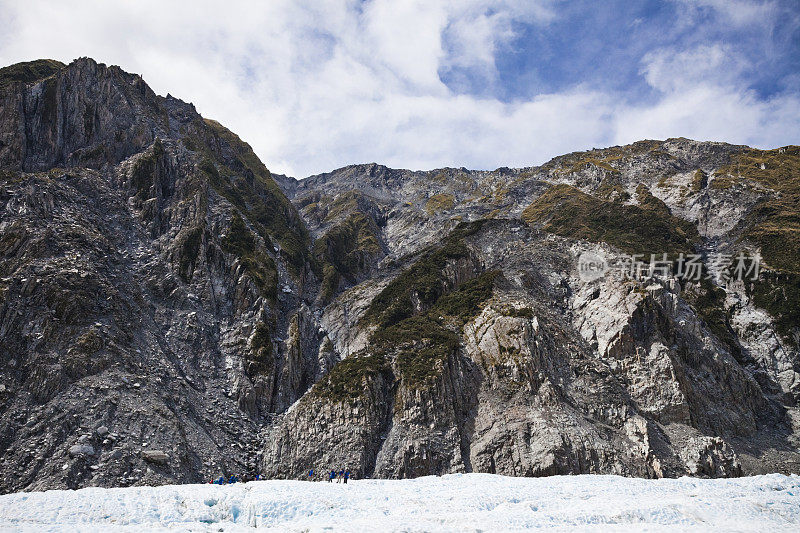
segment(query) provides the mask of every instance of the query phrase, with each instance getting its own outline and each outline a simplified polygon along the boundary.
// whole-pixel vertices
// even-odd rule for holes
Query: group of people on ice
[[[220,477],[209,482],[209,484],[215,484],[219,485],[232,484],[239,482],[259,481],[261,478],[259,474],[251,477],[245,476],[241,479],[233,473],[227,480],[224,476],[220,476]]]
[[[340,471],[332,470],[327,473],[327,481],[332,483],[335,479],[337,483],[342,483],[346,484],[351,476],[349,469],[341,469]],[[316,473],[314,469],[310,469],[308,475],[309,481],[316,481]]]
[[[224,475],[212,480],[208,484],[224,485],[240,482],[259,481],[263,478],[258,474],[251,476],[245,476],[241,479],[233,473],[227,479]],[[327,481],[347,484],[347,483],[351,476],[349,469],[342,469],[338,471],[332,470],[327,473]],[[308,473],[308,481],[316,481],[316,477],[317,473],[314,469],[310,469]]]

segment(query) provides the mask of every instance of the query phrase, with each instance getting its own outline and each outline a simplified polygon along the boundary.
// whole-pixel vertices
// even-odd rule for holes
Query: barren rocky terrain
[[[361,163],[302,180],[271,174],[246,143],[217,122],[201,117],[190,103],[154,94],[141,77],[83,58],[68,64],[36,60],[0,70],[0,491],[196,482],[231,473],[302,479],[310,468],[349,467],[356,477],[400,478],[460,472],[483,472],[520,476],[597,473],[644,477],[724,477],[771,472],[800,473],[798,400],[800,389],[800,147],[766,150],[685,139],[654,140],[564,155],[537,167],[483,171],[450,168],[417,172]],[[671,269],[643,274],[582,277],[578,258],[590,253],[613,266],[635,255],[647,263],[664,254],[673,268],[692,255],[702,268],[698,278]],[[760,258],[759,271],[734,276],[738,255]]]

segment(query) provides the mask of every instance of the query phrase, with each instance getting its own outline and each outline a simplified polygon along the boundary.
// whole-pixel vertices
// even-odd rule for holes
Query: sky
[[[248,142],[270,170],[301,178],[351,164],[375,162],[398,168],[429,169],[447,166],[487,169],[536,165],[562,153],[674,136],[721,141],[767,148],[800,143],[800,0],[533,0],[525,1],[443,0],[349,0],[218,2],[0,0],[0,66],[45,57],[68,62],[83,55],[140,74],[157,93],[192,102],[203,116],[218,120]]]

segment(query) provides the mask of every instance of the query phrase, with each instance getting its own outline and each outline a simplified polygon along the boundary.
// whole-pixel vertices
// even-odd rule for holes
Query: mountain
[[[800,394],[800,147],[768,150],[684,139],[650,141],[560,156],[538,167],[484,171],[449,168],[422,172],[359,164],[300,180],[271,174],[243,140],[179,99],[155,95],[140,77],[83,57],[67,65],[47,60],[13,65],[0,71],[0,491],[197,482],[233,472],[302,479],[310,468],[349,467],[356,477],[403,478],[463,471],[523,476],[576,473],[609,473],[642,477],[709,476],[800,472],[797,399]],[[666,254],[670,268],[691,257],[700,276],[664,270],[649,276],[617,276],[633,253],[647,263]],[[585,257],[612,267],[605,276],[584,276]],[[735,276],[739,255],[750,259],[743,280]]]

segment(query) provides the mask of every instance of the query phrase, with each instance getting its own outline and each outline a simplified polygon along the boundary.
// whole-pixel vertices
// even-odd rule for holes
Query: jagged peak
[[[482,173],[517,174],[562,165],[567,161],[588,158],[604,157],[613,154],[623,157],[654,152],[669,152],[674,149],[703,148],[718,149],[724,152],[731,152],[749,149],[748,145],[738,145],[720,141],[704,141],[691,139],[684,137],[672,137],[663,140],[653,139],[645,139],[622,145],[616,145],[580,150],[556,156],[539,165],[520,167],[501,166],[493,170],[481,170],[447,166],[424,170],[414,170],[402,168],[395,168],[375,162],[346,165],[330,171],[312,175],[297,181],[312,183],[325,182],[355,176],[381,177],[392,178],[402,175],[434,175],[453,172],[466,173]]]
[[[370,175],[374,175],[384,173],[390,171],[405,170],[403,169],[394,169],[382,164],[373,162],[369,163],[357,163],[343,166],[330,171],[309,176],[305,179],[309,180],[320,179],[324,179],[331,176],[346,173],[365,173]]]

